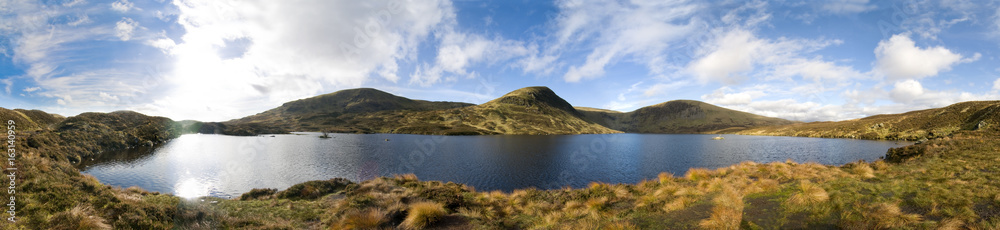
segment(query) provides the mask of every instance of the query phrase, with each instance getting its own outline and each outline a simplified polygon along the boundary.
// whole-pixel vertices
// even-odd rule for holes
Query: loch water
[[[660,171],[682,176],[689,168],[719,168],[746,161],[765,163],[790,159],[797,162],[814,162],[831,165],[840,165],[860,160],[873,161],[885,155],[887,149],[911,144],[907,142],[817,138],[725,135],[723,140],[712,140],[716,135],[681,134],[615,134],[531,136],[527,135],[463,136],[446,136],[391,134],[330,134],[331,138],[319,138],[320,133],[296,133],[287,135],[235,136],[194,134],[185,135],[155,147],[130,149],[106,154],[102,158],[88,159],[78,165],[82,172],[94,176],[104,184],[122,187],[138,186],[147,190],[173,194],[184,197],[212,196],[223,197],[236,197],[254,188],[271,188],[284,189],[300,182],[338,177],[359,181],[381,176],[412,173],[422,180],[434,180],[467,184],[479,191],[501,190],[506,191],[530,187],[549,189],[570,186],[576,188],[583,187],[591,182],[632,183],[655,178]]]

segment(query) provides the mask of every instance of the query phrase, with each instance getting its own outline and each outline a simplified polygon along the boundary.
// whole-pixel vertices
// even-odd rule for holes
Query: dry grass
[[[685,178],[692,181],[697,181],[709,178],[711,176],[712,172],[711,170],[703,168],[690,168],[685,174]]]
[[[922,219],[921,215],[903,213],[897,204],[886,203],[878,203],[871,208],[865,215],[869,220],[874,222],[874,226],[880,229],[889,229],[902,227],[916,223]]]
[[[713,201],[715,205],[712,209],[711,215],[708,219],[700,221],[699,226],[705,229],[738,229],[742,220],[744,207],[743,196],[738,190],[727,185],[723,190]]]
[[[954,218],[950,218],[952,219],[947,219],[943,220],[937,225],[936,229],[939,230],[957,230],[962,229],[963,225],[964,227],[964,223],[962,220]]]
[[[423,229],[434,223],[448,213],[446,211],[442,205],[434,202],[418,202],[416,203],[410,204],[408,211],[407,209],[408,214],[400,226],[405,229]]]
[[[868,164],[862,161],[863,162],[857,162],[847,165],[848,168],[851,173],[858,176],[862,178],[873,178],[875,177],[874,172],[875,172],[873,168]]]
[[[802,180],[799,184],[799,192],[790,197],[786,202],[788,208],[792,210],[800,210],[803,208],[813,206],[829,200],[829,194],[821,187],[807,180]]]
[[[335,227],[335,229],[374,229],[382,227],[382,225],[388,222],[386,218],[387,212],[381,209],[368,209],[363,211],[351,210],[344,214],[340,221]]]
[[[47,228],[51,229],[112,229],[112,227],[106,223],[106,220],[97,215],[91,207],[77,205],[70,210],[56,214],[50,220],[52,225]]]

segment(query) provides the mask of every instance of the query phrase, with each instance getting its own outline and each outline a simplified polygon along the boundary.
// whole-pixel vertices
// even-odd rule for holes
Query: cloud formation
[[[877,58],[876,71],[884,75],[891,81],[907,79],[918,79],[936,75],[940,72],[949,71],[953,65],[963,62],[969,62],[974,61],[980,57],[979,53],[970,59],[963,59],[963,56],[955,53],[948,49],[940,46],[921,48],[916,46],[914,41],[910,39],[907,35],[899,34],[893,36],[888,40],[879,42],[878,46],[875,50],[875,54]]]

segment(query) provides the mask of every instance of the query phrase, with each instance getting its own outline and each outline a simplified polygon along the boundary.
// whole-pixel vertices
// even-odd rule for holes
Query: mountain
[[[2,122],[6,125],[7,124],[6,120],[13,120],[15,123],[16,130],[31,130],[43,128],[46,128],[51,125],[55,124],[65,119],[63,116],[55,114],[51,114],[38,110],[34,110],[16,109],[12,110],[4,108],[0,108],[0,116],[6,119]]]
[[[355,118],[361,115],[384,111],[415,111],[440,110],[472,106],[474,104],[454,102],[436,102],[410,99],[390,94],[376,89],[366,88],[359,88],[339,91],[332,93],[285,103],[278,107],[255,115],[220,123],[207,123],[197,124],[185,129],[203,133],[218,133],[234,135],[253,135],[259,133],[283,133],[289,131],[322,131],[345,132],[371,132],[365,128],[354,124]]]
[[[815,122],[757,128],[736,132],[740,134],[757,135],[769,135],[815,137],[847,138],[899,140],[915,140],[947,136],[959,130],[976,130],[990,128],[996,128],[1000,121],[1000,101],[972,101],[958,103],[942,108],[929,109],[896,114],[877,115],[858,119],[834,122]]]
[[[594,123],[584,120],[581,113],[547,87],[528,87],[513,91],[501,97],[480,105],[438,110],[403,111],[397,110],[387,110],[353,116],[347,123],[355,125],[351,129],[364,132],[385,133],[464,135],[497,134],[573,134],[596,133],[616,133],[619,132]]]
[[[143,115],[139,113],[130,111],[117,111],[109,113],[100,113],[92,112],[84,113],[52,123],[48,127],[34,128],[23,126],[16,126],[21,130],[31,130],[27,136],[22,136],[27,147],[40,149],[39,155],[57,160],[66,160],[75,164],[85,158],[93,157],[108,151],[118,150],[144,146],[151,146],[165,142],[181,134],[180,125],[168,118]],[[39,111],[35,120],[45,122],[49,117]]]
[[[796,122],[771,117],[767,117],[720,107],[699,101],[685,100],[674,100],[655,105],[645,107],[626,113],[615,111],[582,107],[576,109],[582,113],[586,119],[612,129],[634,133],[711,133],[738,130],[754,127],[792,124]]]

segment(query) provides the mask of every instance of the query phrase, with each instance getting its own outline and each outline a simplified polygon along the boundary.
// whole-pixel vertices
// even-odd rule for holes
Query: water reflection
[[[321,139],[318,133],[299,133],[302,135],[284,135],[245,137],[213,135],[184,135],[155,149],[136,149],[124,151],[110,157],[83,162],[80,166],[84,173],[92,174],[106,184],[123,187],[138,186],[149,190],[175,194],[184,197],[212,196],[235,197],[254,188],[271,188],[284,189],[296,183],[340,177],[355,181],[396,174],[415,173],[420,179],[447,181],[467,184],[479,190],[509,190],[531,187],[548,189],[566,186],[583,187],[593,181],[612,183],[634,183],[644,179],[653,179],[660,171],[682,176],[691,167],[718,168],[745,161],[768,162],[792,159],[796,161],[840,165],[861,159],[872,161],[883,155],[889,147],[899,146],[893,142],[833,139],[726,135],[724,140],[711,140],[713,135],[628,134],[547,136],[435,136],[388,134],[332,134],[333,138]]]

